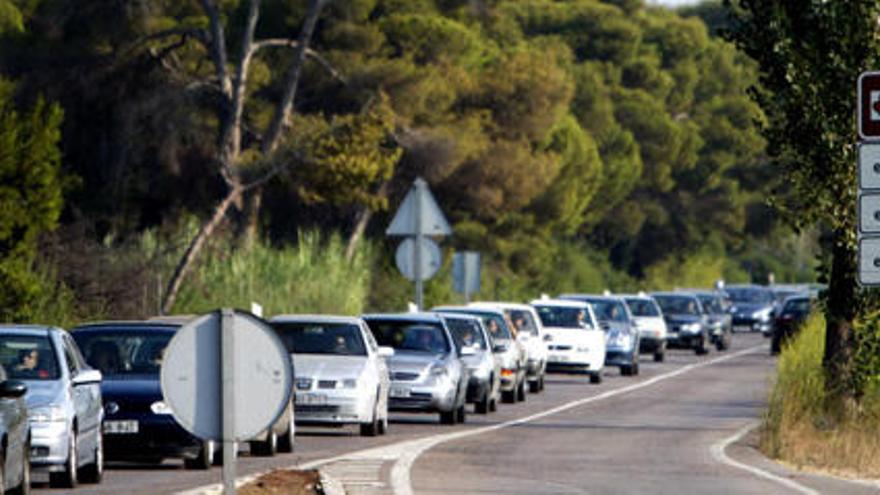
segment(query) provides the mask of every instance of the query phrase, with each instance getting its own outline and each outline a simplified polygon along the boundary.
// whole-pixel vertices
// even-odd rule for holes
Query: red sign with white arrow
[[[880,72],[865,72],[860,75],[858,81],[858,130],[860,138],[864,140],[880,140]]]

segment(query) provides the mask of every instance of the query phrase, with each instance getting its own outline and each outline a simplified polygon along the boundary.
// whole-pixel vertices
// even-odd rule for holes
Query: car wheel
[[[446,425],[455,425],[457,417],[456,408],[450,411],[440,412],[440,423]]]
[[[491,399],[489,389],[483,395],[481,399],[475,403],[474,411],[478,414],[487,414],[489,411]]]
[[[529,393],[538,393],[540,390],[540,384],[539,380],[534,380],[536,381],[530,381],[528,385],[529,385]]]
[[[519,385],[518,389],[517,387],[516,400],[519,402],[524,402],[526,399],[526,384],[524,379]]]
[[[190,459],[184,459],[184,466],[186,469],[197,470],[209,470],[213,463],[215,452],[215,446],[213,441],[207,440],[208,441],[203,441],[197,457]]]
[[[497,410],[498,398],[494,398],[490,400],[489,407],[489,412],[496,412]]]
[[[665,349],[662,349],[657,351],[653,354],[653,358],[654,362],[664,362],[665,360]]]
[[[377,409],[374,404],[374,408],[371,421],[367,423],[362,423],[360,426],[360,436],[373,437],[379,435],[379,421]]]
[[[95,447],[94,458],[94,462],[83,467],[80,478],[83,482],[88,483],[96,484],[102,481],[104,469],[103,436],[99,431],[97,439],[97,444]]]
[[[590,374],[590,383],[593,384],[600,384],[602,381],[602,376],[601,371],[597,371]]]
[[[640,369],[639,363],[637,362],[636,362],[631,365],[631,375],[635,376],[639,375]]]
[[[630,366],[628,365],[622,365],[624,366],[620,366],[620,372],[622,376],[631,376],[632,374],[632,370]]]
[[[69,435],[68,453],[68,457],[63,471],[53,472],[50,473],[50,485],[53,487],[68,488],[72,489],[78,485],[77,460],[77,446],[76,431],[71,431]]]
[[[502,391],[502,401],[505,403],[514,403],[516,400],[516,396],[517,392],[515,388],[514,390],[504,391]]]
[[[456,411],[456,419],[457,423],[462,424],[466,423],[467,410],[466,406],[463,402]]]
[[[277,433],[273,430],[273,426],[270,426],[265,440],[256,440],[250,441],[250,447],[252,455],[263,457],[269,457],[273,456],[277,453],[278,441]]]
[[[708,353],[707,339],[704,335],[700,341],[699,345],[695,348],[695,354],[698,355],[704,355]]]
[[[385,415],[381,420],[379,424],[379,434],[382,435],[386,435],[388,432],[389,425],[389,421],[387,412],[387,410]]]
[[[288,424],[286,430],[278,439],[278,451],[284,453],[290,453],[294,451],[295,439],[295,426],[293,409],[291,405],[288,415]]]
[[[14,495],[28,495],[31,493],[30,460],[30,443],[29,440],[23,448],[22,471],[20,483],[15,489],[10,492]]]

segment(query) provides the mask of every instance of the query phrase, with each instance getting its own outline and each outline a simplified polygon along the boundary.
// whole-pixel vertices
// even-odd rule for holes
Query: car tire
[[[463,424],[466,422],[467,412],[466,404],[462,403],[456,410],[456,422],[459,424]]]
[[[502,402],[510,404],[516,402],[516,398],[517,392],[515,388],[514,390],[504,391],[502,391]]]
[[[63,471],[54,472],[50,472],[50,486],[57,488],[63,488],[74,489],[78,484],[77,453],[77,444],[76,433],[74,429],[69,435],[68,456]]]
[[[593,384],[598,384],[602,383],[602,376],[601,371],[597,371],[590,374],[590,383]]]
[[[476,414],[486,414],[489,412],[491,400],[490,396],[490,392],[487,390],[481,399],[475,403],[474,410]]]
[[[31,492],[31,478],[30,473],[31,469],[30,462],[30,443],[29,439],[23,449],[22,470],[22,476],[19,485],[9,492],[13,495],[29,495]],[[0,486],[2,486],[2,479],[0,479]]]
[[[707,342],[708,339],[704,336],[701,340],[699,345],[695,348],[695,354],[698,355],[705,355],[709,353]]]
[[[456,425],[457,413],[456,409],[452,409],[454,410],[448,411],[440,412],[440,423],[446,425]]]
[[[388,433],[389,425],[389,421],[387,413],[387,411],[385,415],[380,421],[379,424],[379,435],[385,435]]]
[[[490,400],[489,405],[489,412],[492,413],[496,412],[498,407],[498,398],[494,398]]]
[[[530,381],[528,385],[529,391],[529,393],[535,394],[540,392],[540,384],[539,380],[534,380],[536,381]]]
[[[524,402],[526,399],[526,383],[524,379],[519,385],[516,392],[516,401],[520,402]]]
[[[295,446],[295,421],[293,407],[291,404],[288,416],[288,424],[285,431],[278,439],[278,452],[285,453],[293,453]]]
[[[213,464],[215,449],[215,445],[213,441],[208,440],[203,441],[198,454],[197,457],[184,459],[184,468],[190,470],[208,470]]]
[[[366,437],[376,437],[379,433],[379,417],[377,409],[378,409],[377,404],[374,405],[371,422],[360,424],[360,435]]]
[[[664,350],[658,351],[653,354],[653,361],[656,362],[664,362],[665,360],[665,348]]]
[[[640,366],[638,362],[636,362],[631,365],[630,370],[630,375],[635,376],[639,375],[640,370]]]
[[[252,455],[263,457],[271,457],[276,455],[278,446],[278,438],[277,433],[274,431],[273,426],[270,426],[265,440],[253,440],[249,442]]]
[[[781,344],[780,340],[778,336],[774,334],[771,340],[770,349],[770,355],[778,355],[781,351]]]
[[[85,483],[96,484],[100,483],[103,478],[104,466],[103,435],[99,430],[97,439],[97,443],[94,454],[94,462],[87,465],[82,468],[79,478]]]
[[[624,366],[620,366],[620,372],[621,376],[631,376],[632,374],[632,370],[630,366],[628,365],[622,365]]]

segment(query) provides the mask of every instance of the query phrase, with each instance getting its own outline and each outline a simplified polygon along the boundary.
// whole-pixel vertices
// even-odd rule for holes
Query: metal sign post
[[[468,303],[472,295],[480,291],[481,274],[480,261],[480,253],[474,251],[456,252],[453,259],[453,287],[456,292],[464,295],[465,302]]]
[[[223,460],[222,473],[224,489],[224,495],[235,495],[237,451],[235,440],[235,408],[234,395],[235,391],[234,372],[235,348],[234,341],[234,311],[225,307],[221,312],[221,340],[220,344],[221,374],[221,394],[222,410],[221,415],[223,438],[222,442],[223,448]]]
[[[405,276],[415,282],[415,303],[420,311],[423,306],[423,282],[433,276],[443,259],[434,254],[436,246],[429,237],[434,236],[440,237],[450,235],[452,230],[430,191],[426,182],[421,178],[417,178],[401,204],[386,232],[390,236],[401,236],[413,241],[409,253],[398,252],[396,258],[398,267]]]

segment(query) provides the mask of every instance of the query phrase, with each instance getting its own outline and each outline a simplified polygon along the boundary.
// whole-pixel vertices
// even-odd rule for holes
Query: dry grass
[[[319,495],[323,493],[318,470],[301,471],[297,470],[277,470],[261,476],[256,480],[237,489],[238,495]]]
[[[880,388],[874,387],[859,404],[851,404],[844,407],[829,406],[826,397],[823,372],[821,366],[824,343],[824,320],[818,315],[810,319],[801,332],[782,352],[778,365],[778,376],[772,392],[761,435],[761,450],[767,455],[797,467],[824,471],[844,476],[867,478],[880,478],[880,393]]]

